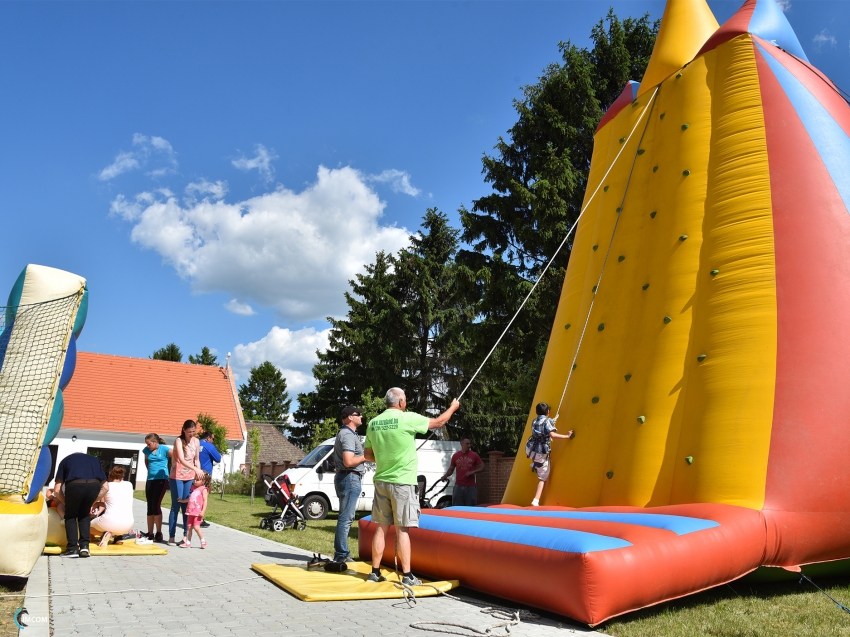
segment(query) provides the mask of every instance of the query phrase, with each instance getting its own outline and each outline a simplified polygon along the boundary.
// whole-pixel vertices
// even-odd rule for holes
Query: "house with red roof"
[[[74,451],[96,455],[106,468],[118,463],[128,471],[128,479],[142,489],[147,476],[143,453],[145,436],[150,433],[159,434],[170,447],[180,433],[184,420],[197,418],[200,413],[208,414],[225,427],[229,451],[214,468],[213,479],[221,479],[223,473],[237,472],[245,461],[246,428],[231,368],[190,364],[83,352],[78,352],[75,371],[72,381],[63,392],[65,410],[62,428],[50,446],[55,464]]]

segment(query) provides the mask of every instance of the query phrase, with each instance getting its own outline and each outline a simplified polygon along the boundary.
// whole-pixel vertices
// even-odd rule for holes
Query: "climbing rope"
[[[634,154],[627,181],[620,204],[617,209],[618,213],[603,262],[596,284],[592,289],[592,296],[573,358],[570,364],[567,377],[555,414],[555,421],[558,417],[572,374],[576,367],[576,363],[582,342],[585,335],[595,301],[597,297],[605,269],[607,265],[620,220],[625,208],[625,201],[634,171],[635,166],[642,142],[648,129],[652,117],[648,117],[645,124]],[[644,108],[644,113],[648,109],[651,116],[660,86],[654,89],[651,99]],[[634,132],[642,118],[643,112],[631,132]],[[623,143],[620,153],[624,149],[628,142],[628,137]],[[604,181],[604,176],[597,189]]]
[[[434,588],[441,595],[457,601],[482,607],[480,612],[489,615],[498,622],[482,629],[462,623],[439,621],[429,621],[412,623],[409,627],[417,629],[440,633],[459,635],[466,637],[477,635],[492,636],[496,630],[503,629],[502,635],[511,635],[511,627],[519,625],[523,619],[529,620],[538,619],[539,615],[523,609],[514,609],[498,606],[489,606],[471,599],[464,599]],[[461,629],[468,632],[461,632],[452,629]]]
[[[616,164],[650,105],[654,103],[658,88],[657,86],[649,103],[644,107],[629,134],[621,145],[620,149],[588,200],[581,210],[577,218],[552,256],[546,264],[541,273],[515,313],[493,346],[459,395],[458,400],[464,395],[502,340],[531,296],[557,256],[577,226],[582,216],[588,208],[611,171]]]

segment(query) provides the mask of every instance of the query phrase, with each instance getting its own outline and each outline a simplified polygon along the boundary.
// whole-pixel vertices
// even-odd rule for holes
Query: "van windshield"
[[[313,467],[323,460],[326,454],[333,449],[333,445],[323,445],[316,448],[308,454],[299,462],[297,466],[302,467]]]

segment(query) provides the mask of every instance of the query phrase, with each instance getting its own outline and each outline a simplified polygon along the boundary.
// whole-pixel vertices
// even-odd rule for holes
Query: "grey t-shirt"
[[[363,446],[359,436],[346,425],[340,428],[335,440],[333,457],[336,470],[337,472],[346,470],[357,472],[361,477],[365,474],[366,468],[365,462],[355,467],[346,468],[343,459],[343,452],[346,451],[352,452],[355,456],[362,456],[364,453]]]

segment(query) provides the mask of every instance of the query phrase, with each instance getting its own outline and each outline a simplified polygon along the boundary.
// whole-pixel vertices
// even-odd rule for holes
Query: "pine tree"
[[[161,360],[175,362],[182,362],[182,353],[180,349],[174,342],[167,344],[166,346],[155,351],[150,358],[156,360]]]
[[[216,355],[211,353],[210,349],[208,347],[204,346],[201,351],[197,356],[189,354],[189,363],[193,364],[213,366],[217,366],[218,364]]]
[[[278,369],[268,360],[251,369],[248,381],[239,388],[239,398],[243,411],[243,415],[246,420],[263,420],[275,422],[285,426],[288,422],[291,400],[288,394],[286,380]]]

